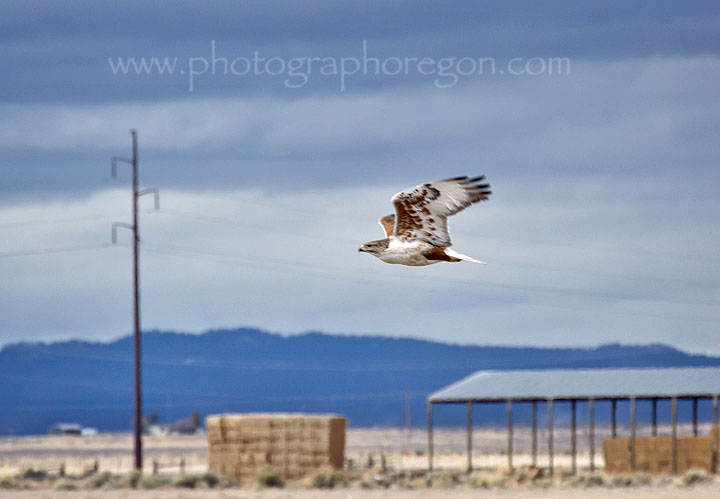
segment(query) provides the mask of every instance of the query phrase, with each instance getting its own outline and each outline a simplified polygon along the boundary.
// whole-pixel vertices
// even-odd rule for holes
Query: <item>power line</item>
[[[166,215],[205,222],[247,228],[305,238],[317,241],[330,241],[344,243],[356,244],[358,241],[347,238],[330,237],[326,234],[311,234],[303,232],[290,231],[278,228],[270,224],[255,224],[233,218],[202,214],[194,212],[164,209],[161,213]],[[647,283],[648,281],[673,283],[692,284],[697,283],[689,280],[671,277],[643,276],[634,276],[600,270],[535,263],[521,262],[499,258],[495,258],[492,263],[514,268],[518,267],[536,269],[547,271],[589,275],[604,278]],[[490,240],[503,241],[503,239],[484,238]],[[583,247],[576,245],[568,245],[568,247]],[[566,247],[561,244],[554,244],[559,247]],[[480,237],[472,234],[474,238]],[[542,242],[538,244],[548,244]]]
[[[97,249],[104,249],[113,246],[110,244],[89,244],[85,245],[81,245],[58,247],[52,247],[24,250],[0,252],[0,258],[8,258],[32,256],[52,254],[72,252],[85,251]]]
[[[184,211],[164,209],[159,213],[177,217],[194,219],[199,221],[234,226],[238,227],[255,229],[263,231],[295,236],[315,240],[319,237],[317,234],[311,234],[304,232],[290,231],[286,229],[281,229],[269,224],[254,224],[232,218],[215,216]],[[332,241],[355,244],[357,241],[344,238],[329,237],[322,234],[321,239],[325,241]]]
[[[150,250],[180,255],[192,255],[201,258],[207,257],[216,258],[219,263],[224,263],[222,260],[241,261],[258,265],[273,265],[277,264],[287,266],[327,272],[336,272],[349,273],[356,276],[360,273],[364,275],[371,274],[383,278],[410,280],[427,282],[427,277],[420,275],[400,274],[396,273],[392,274],[350,266],[338,266],[326,264],[318,265],[292,260],[269,257],[256,257],[231,253],[214,252],[178,245],[170,245],[144,244]],[[482,286],[515,291],[520,290],[548,293],[579,295],[604,298],[608,297],[608,293],[578,288],[572,288],[557,286],[518,284],[483,281]],[[434,282],[444,282],[450,284],[459,284],[477,286],[478,280],[451,278],[440,276],[433,276]],[[717,306],[717,303],[698,303],[697,301],[663,300],[655,300],[673,304],[694,305]]]
[[[237,266],[240,260],[242,266],[252,269],[262,265],[275,271],[288,273],[288,269],[279,269],[277,265],[295,269],[294,273],[299,272],[316,277],[336,280],[338,271],[347,275],[342,279],[365,283],[377,283],[376,279],[365,277],[368,273],[387,279],[413,280],[427,282],[424,277],[411,275],[389,274],[343,266],[315,265],[304,262],[264,257],[259,258],[227,253],[210,252],[182,246],[152,245],[142,244],[148,251],[187,258]],[[318,236],[292,232],[264,225],[249,224],[233,218],[212,216],[185,211],[165,210],[166,215],[194,218],[201,221],[272,231],[290,235],[323,240],[333,240],[323,235]],[[590,297],[606,297],[608,293],[563,287],[484,282],[482,286],[513,291],[560,294]],[[105,248],[110,245],[84,245],[14,251],[0,253],[0,258],[30,256]],[[502,265],[526,267],[565,272],[579,272],[629,280],[647,281],[644,277],[634,277],[603,272],[508,261],[501,261],[497,264]],[[613,311],[612,314],[662,318],[685,319],[694,321],[715,323],[719,320],[700,317]],[[687,305],[700,305],[714,307],[717,303],[660,299],[650,299],[654,302]],[[434,280],[454,284],[477,286],[477,281],[439,277],[435,276]],[[583,309],[576,306],[544,303],[545,304],[530,303],[531,306],[556,308],[577,312]],[[687,281],[676,279],[655,278],[654,280],[682,282]],[[349,242],[349,238],[335,241]]]
[[[315,240],[330,241],[353,244],[357,242],[348,238],[330,237],[326,234],[309,234],[304,232],[290,231],[267,224],[255,224],[233,218],[217,216],[182,210],[165,209],[158,213],[170,216],[210,223],[227,225],[305,238]],[[543,270],[547,271],[589,275],[612,279],[620,279],[625,281],[646,282],[650,281],[659,282],[697,284],[691,280],[671,277],[643,276],[634,276],[600,270],[555,265],[521,262],[514,260],[495,258],[492,263],[499,265]],[[17,226],[48,225],[59,223],[69,223],[100,219],[108,219],[114,215],[103,215],[52,219],[41,219],[7,222],[0,222],[0,226]],[[642,253],[664,256],[682,255],[678,253],[637,249],[629,250],[593,245],[593,249],[601,248],[606,251],[622,251],[627,254]],[[542,241],[533,241],[533,244],[547,245],[566,248],[590,248],[590,246],[573,243],[566,243]],[[30,256],[36,254],[40,254],[56,252],[52,248],[48,249],[0,253],[0,257],[6,255]],[[503,242],[511,242],[527,244],[527,242],[514,239],[502,238],[483,237],[482,239]],[[683,255],[688,258],[705,260],[713,258],[699,255]],[[457,231],[466,237],[479,238],[476,234],[465,231]],[[346,219],[350,218],[359,220],[359,217],[346,217],[326,212],[322,214]],[[268,206],[262,202],[245,201],[252,204],[260,206]],[[279,207],[284,210],[298,212],[284,207]],[[152,213],[148,210],[142,213]],[[302,213],[311,213],[307,210]]]
[[[424,277],[396,274],[392,275],[363,269],[361,273],[351,267],[322,266],[289,260],[266,258],[256,258],[233,254],[211,252],[180,246],[142,244],[144,248],[151,252],[234,266],[239,265],[251,269],[260,266],[271,268],[273,272],[290,273],[298,272],[320,278],[336,281],[338,271],[347,275],[342,279],[367,284],[379,284],[377,280],[363,276],[371,274],[385,279],[425,281]],[[532,286],[501,283],[483,282],[483,286],[513,291],[564,294],[589,297],[602,297],[604,294],[591,291],[547,286]],[[83,245],[0,252],[0,258],[11,258],[84,251],[110,248],[112,244],[89,244]],[[623,311],[614,310],[609,314],[661,318],[682,319],[697,322],[718,323],[719,319],[694,316],[685,316]],[[653,299],[649,301],[679,305],[699,305],[715,307],[716,303],[660,299]],[[529,303],[530,307],[553,308],[575,312],[582,311],[582,307],[545,303],[541,304]],[[453,284],[476,286],[478,282],[459,279],[450,279],[436,276],[433,280]],[[278,268],[277,265],[294,268],[296,272],[290,272],[286,269]]]
[[[253,269],[262,266],[269,268],[274,272],[289,273],[293,274],[298,272],[318,278],[337,281],[337,272],[351,274],[343,277],[343,281],[351,281],[367,284],[382,285],[376,279],[361,277],[356,270],[351,268],[320,266],[287,260],[250,258],[236,255],[214,253],[176,246],[172,247],[156,247],[143,245],[148,251],[180,257],[229,265],[237,267],[240,260],[240,266]],[[110,248],[110,244],[95,244],[67,247],[47,248],[0,253],[0,258],[7,258],[92,250]],[[663,319],[686,320],[693,322],[710,323],[717,324],[720,320],[712,318],[693,316],[612,310],[603,314]],[[524,291],[544,291],[561,292],[575,295],[583,293],[571,289],[535,287],[531,289],[526,286],[492,283],[483,283],[483,286],[500,287],[506,289]],[[525,300],[527,305],[537,308],[551,308],[576,312],[590,311],[585,307],[571,306],[554,303],[529,303]],[[416,276],[390,275],[370,271],[375,275],[384,279],[424,280]],[[435,277],[435,281],[442,281],[453,284],[466,284],[476,286],[476,282]],[[664,300],[651,300],[674,304],[699,305],[695,302],[683,302]],[[278,264],[295,268],[294,272],[277,267]],[[715,306],[717,305],[705,302],[704,306]],[[364,268],[361,275],[367,275],[368,271]],[[426,290],[434,294],[435,290]],[[422,290],[426,288],[415,288]]]
[[[531,241],[509,237],[500,237],[480,236],[475,232],[454,229],[453,234],[461,234],[465,237],[470,237],[501,242],[519,243],[525,246],[529,244],[567,248],[600,250],[608,252],[626,254],[639,253],[648,255],[677,258],[678,257],[702,261],[720,261],[718,257],[714,256],[664,250],[633,247],[618,247],[600,243],[587,244],[550,239],[540,240],[536,238]],[[290,213],[297,214],[316,215],[320,214],[326,217],[331,217],[344,220],[352,220],[362,223],[368,223],[367,218],[357,216],[340,214],[329,210],[312,209],[305,206],[299,208],[295,206],[286,206],[274,199],[272,204],[254,199],[244,199],[243,202],[273,210],[280,210]],[[393,210],[389,206],[387,211]]]
[[[0,227],[26,227],[44,225],[51,225],[67,223],[72,223],[97,220],[105,220],[129,214],[117,212],[113,213],[62,218],[44,219],[33,219],[5,221],[0,220]]]
[[[178,246],[156,245],[149,246],[143,245],[150,251],[234,266],[241,266],[253,269],[259,266],[269,267],[275,272],[289,272],[285,269],[277,268],[277,264],[300,270],[312,276],[337,280],[337,273],[351,274],[341,279],[378,285],[386,285],[374,279],[368,278],[368,274],[377,276],[386,281],[390,279],[409,280],[426,284],[427,278],[415,275],[382,273],[365,269],[360,270],[349,267],[341,267],[326,265],[319,266],[302,262],[272,258],[256,258],[233,254],[226,254]],[[490,282],[485,281],[481,283],[483,289],[490,288],[527,293],[535,293],[543,296],[547,294],[581,296],[588,298],[606,298],[611,296],[605,293],[588,290],[537,285],[524,285]],[[694,316],[611,310],[605,313],[612,315],[634,316],[665,319],[676,319],[707,323],[719,323],[720,319]],[[470,286],[477,291],[479,281],[434,276],[433,281],[456,285]],[[590,311],[586,308],[554,303],[539,304],[526,301],[525,303],[531,306],[543,308],[552,308],[577,312]],[[655,298],[648,301],[662,304],[716,307],[716,303],[703,303]],[[413,289],[437,295],[437,289],[423,286]],[[592,312],[598,312],[595,307]]]

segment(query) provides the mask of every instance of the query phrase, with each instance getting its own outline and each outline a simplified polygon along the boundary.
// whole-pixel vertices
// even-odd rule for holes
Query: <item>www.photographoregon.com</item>
[[[571,71],[571,60],[566,57],[515,57],[499,61],[492,57],[376,57],[370,52],[367,40],[363,40],[357,56],[339,57],[319,56],[291,57],[268,56],[256,50],[249,56],[231,57],[219,51],[216,41],[212,39],[207,56],[181,58],[177,57],[109,57],[108,62],[113,75],[150,75],[185,76],[188,81],[188,91],[193,92],[201,79],[211,77],[274,77],[282,79],[283,85],[289,88],[301,88],[308,84],[312,78],[336,78],[340,91],[344,93],[351,78],[416,76],[427,78],[438,88],[454,87],[462,78],[482,77],[502,75],[511,76],[569,75]]]

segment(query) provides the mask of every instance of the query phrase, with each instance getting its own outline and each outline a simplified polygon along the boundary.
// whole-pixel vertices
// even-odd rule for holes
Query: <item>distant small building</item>
[[[169,434],[194,434],[202,429],[202,415],[198,411],[194,411],[189,417],[178,420],[169,427]]]
[[[97,428],[91,427],[83,427],[81,431],[81,435],[84,436],[94,436],[98,434],[99,433]]]
[[[83,427],[81,424],[75,423],[58,423],[51,427],[49,433],[53,435],[82,435]]]
[[[148,426],[146,433],[152,435],[158,436],[167,435],[169,431],[169,425],[163,425],[153,424]]]

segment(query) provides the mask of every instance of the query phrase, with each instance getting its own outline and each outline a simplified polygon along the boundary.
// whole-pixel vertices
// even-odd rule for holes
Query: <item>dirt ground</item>
[[[128,433],[108,433],[88,437],[52,436],[0,437],[0,476],[11,475],[29,467],[55,472],[63,464],[68,474],[81,474],[97,462],[100,470],[115,473],[128,473],[133,466],[132,435]],[[347,432],[346,457],[359,467],[371,460],[378,463],[383,455],[387,466],[399,470],[427,469],[427,432],[423,429],[415,429],[409,434],[402,428],[368,429],[351,428]],[[183,470],[188,473],[204,473],[207,468],[208,445],[205,434],[190,435],[144,436],[145,471],[150,472],[155,460],[161,473],[174,474]],[[477,469],[507,467],[507,434],[505,428],[476,428],[473,433],[473,466]],[[466,431],[461,428],[451,429],[437,428],[434,433],[435,469],[466,469]],[[531,449],[531,434],[529,428],[516,427],[513,438],[514,466],[526,466],[532,464]],[[568,468],[571,462],[569,430],[558,427],[554,432],[555,466]],[[578,447],[577,463],[579,471],[588,470],[590,465],[589,439],[585,429],[579,427],[577,439]],[[600,426],[596,428],[594,461],[597,469],[603,466],[601,441],[611,433],[608,427]],[[538,466],[545,466],[548,462],[545,430],[541,427],[538,432]],[[680,434],[690,434],[690,425],[678,428]],[[670,428],[660,427],[659,434],[670,433]],[[629,433],[629,429],[622,427],[618,429],[621,435]],[[705,434],[709,428],[701,426],[701,434]]]
[[[607,479],[602,487],[571,486],[560,478],[544,487],[519,483],[485,489],[471,487],[467,478],[461,483],[444,489],[440,479],[429,489],[422,478],[413,483],[414,490],[394,484],[390,489],[378,488],[366,489],[354,481],[349,487],[330,490],[301,488],[300,484],[290,484],[284,489],[231,488],[219,489],[198,489],[166,488],[145,490],[121,489],[88,490],[81,486],[71,491],[52,490],[52,484],[40,485],[34,490],[0,489],[0,498],[35,499],[85,498],[90,499],[193,499],[197,498],[220,499],[315,499],[378,499],[387,497],[414,499],[458,499],[482,497],[498,497],[519,498],[531,497],[591,499],[605,497],[649,498],[720,497],[720,476],[690,487],[679,485],[670,478],[664,481],[653,478],[653,486],[613,487]],[[114,474],[127,474],[132,468],[132,436],[128,434],[102,434],[88,437],[54,436],[0,437],[0,478],[11,477],[27,468],[42,469],[55,476],[62,465],[70,478],[86,474],[97,464],[100,471],[108,471]],[[420,429],[408,433],[403,429],[349,429],[347,434],[346,457],[352,468],[372,476],[384,463],[387,469],[402,472],[426,471],[428,462],[426,432]],[[177,477],[183,473],[200,474],[207,470],[207,442],[204,434],[188,436],[144,436],[145,473],[151,473],[153,462],[158,464],[160,476]],[[473,434],[473,467],[491,482],[507,470],[507,434],[504,428],[477,428]],[[436,470],[464,470],[467,464],[465,429],[439,429],[434,432]],[[532,462],[530,430],[516,427],[513,439],[514,458],[513,463],[516,468],[528,467]],[[569,431],[559,427],[554,433],[556,477],[563,476],[563,470],[569,469],[571,460]],[[578,432],[578,471],[587,475],[590,462],[588,434]],[[601,440],[609,435],[609,428],[597,428],[594,461],[596,468],[603,468]],[[545,432],[541,430],[538,435],[537,465],[543,468],[547,463]],[[689,433],[691,429],[682,427],[680,433]],[[669,428],[660,427],[660,433],[669,432]]]
[[[589,489],[576,489],[552,488],[548,489],[464,490],[440,490],[436,489],[414,490],[378,490],[342,489],[325,491],[317,490],[253,490],[231,489],[214,491],[206,490],[180,491],[171,489],[144,491],[135,490],[67,491],[0,491],[0,498],[15,499],[383,499],[389,497],[396,499],[461,499],[498,497],[511,499],[532,498],[603,499],[607,497],[641,499],[687,498],[700,499],[720,497],[720,482],[709,485],[680,489],[670,486],[666,487],[642,487],[627,489],[609,489],[605,488]]]

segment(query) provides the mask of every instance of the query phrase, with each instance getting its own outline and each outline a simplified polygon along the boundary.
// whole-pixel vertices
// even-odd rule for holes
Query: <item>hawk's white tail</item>
[[[486,265],[488,265],[486,262],[480,261],[463,254],[457,252],[449,248],[444,248],[445,254],[451,257],[470,262]]]

